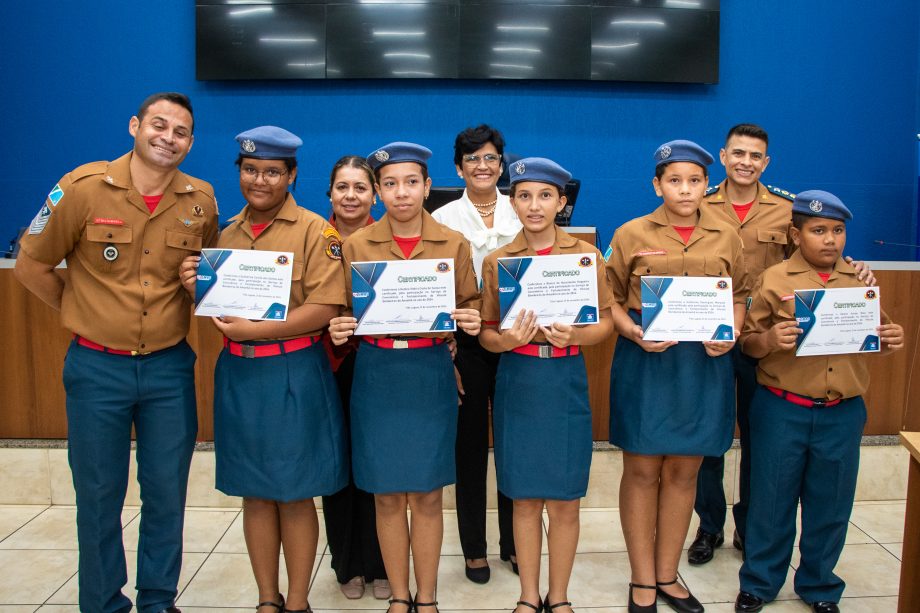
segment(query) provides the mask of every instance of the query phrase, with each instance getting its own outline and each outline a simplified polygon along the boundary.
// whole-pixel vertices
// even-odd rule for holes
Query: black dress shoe
[[[736,613],[755,613],[761,611],[764,605],[764,600],[748,592],[740,591],[735,602],[735,609]]]
[[[519,570],[518,563],[511,559],[516,554],[500,554],[500,558],[502,561],[506,561],[510,563],[512,571],[517,575],[519,575]]]
[[[174,606],[171,606],[158,612],[159,613],[181,613],[180,609]]]
[[[471,581],[478,584],[485,584],[489,582],[490,578],[490,569],[488,565],[481,567],[471,567],[465,562],[465,576]]]
[[[735,549],[743,553],[744,549],[744,545],[742,540],[737,530],[734,531],[732,544]]]
[[[657,613],[657,603],[655,602],[649,605],[640,605],[636,604],[633,598],[633,590],[638,589],[653,590],[657,592],[657,587],[639,584],[629,583],[628,613]]]
[[[696,537],[688,549],[688,562],[692,565],[701,565],[711,561],[714,555],[714,550],[724,543],[724,535],[722,531],[715,534],[708,533],[699,528]]]
[[[657,596],[663,600],[673,609],[679,613],[704,613],[704,608],[700,602],[688,590],[688,596],[684,598],[679,598],[671,595],[661,589],[661,586],[673,585],[677,583],[676,577],[673,581],[657,583]]]
[[[824,601],[818,601],[811,604],[812,610],[816,613],[839,613],[840,609],[837,603]]]

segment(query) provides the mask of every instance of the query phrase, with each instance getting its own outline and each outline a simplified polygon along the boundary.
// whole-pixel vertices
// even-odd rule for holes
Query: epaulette
[[[716,184],[718,185],[712,186],[707,188],[705,195],[708,196],[716,193],[719,191],[721,184]]]
[[[79,166],[70,173],[73,182],[89,176],[103,174],[110,163],[107,161],[96,161]]]
[[[776,195],[786,199],[790,201],[794,201],[796,194],[790,192],[786,190],[771,185],[767,185],[767,189],[772,193]]]

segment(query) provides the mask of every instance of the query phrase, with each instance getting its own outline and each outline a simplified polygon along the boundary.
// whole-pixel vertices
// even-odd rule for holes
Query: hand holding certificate
[[[595,253],[584,253],[533,257],[498,258],[498,283],[501,329],[511,329],[518,314],[522,309],[536,313],[538,325],[548,326],[554,323],[577,324],[598,324],[597,262]]]
[[[732,279],[716,277],[677,277],[643,276],[641,283],[643,341],[735,341],[734,325]]]
[[[292,279],[293,253],[255,250],[215,249],[202,249],[198,270],[195,291],[195,314],[201,316],[236,316],[252,320],[286,320]]]
[[[363,335],[378,334],[405,334],[455,331],[456,325],[450,313],[456,308],[453,258],[442,259],[402,260],[367,262],[352,262],[351,267],[353,312],[358,324],[355,334]]]
[[[806,356],[881,351],[877,328],[880,324],[879,288],[873,287],[795,290],[795,314],[798,325],[803,331],[797,340],[796,356]]]

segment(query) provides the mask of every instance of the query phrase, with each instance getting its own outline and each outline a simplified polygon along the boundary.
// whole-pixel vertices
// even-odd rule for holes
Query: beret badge
[[[664,160],[671,156],[672,150],[670,146],[666,145],[660,148],[658,156],[659,160]]]
[[[517,162],[514,167],[514,170],[516,174],[520,175],[524,174],[524,173],[526,169],[525,164],[521,162]]]
[[[249,153],[252,153],[256,151],[256,146],[254,141],[250,139],[245,139],[247,140],[242,141],[241,146],[243,150]]]
[[[378,150],[374,155],[375,159],[381,162],[386,162],[390,157],[388,152],[384,150]]]
[[[809,205],[810,210],[816,213],[822,212],[823,206],[822,202],[816,199],[810,202]]]

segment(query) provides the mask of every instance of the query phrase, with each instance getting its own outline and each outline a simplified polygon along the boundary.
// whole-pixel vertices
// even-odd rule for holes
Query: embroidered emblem
[[[113,179],[111,176],[107,175],[105,178],[105,181],[111,184],[113,183]]]
[[[201,217],[205,214],[201,206],[196,204],[192,207],[193,215],[197,217]]]
[[[388,161],[390,156],[388,152],[384,150],[378,150],[374,155],[375,159],[380,162],[384,162]]]
[[[516,174],[521,175],[525,173],[526,168],[524,163],[523,162],[519,162],[514,165],[514,170]]]
[[[110,244],[103,249],[103,257],[106,261],[110,262],[114,262],[119,256],[119,251],[114,245]]]
[[[609,245],[603,256],[605,261],[609,261],[610,256],[612,256],[613,252],[613,247]]]
[[[337,260],[342,260],[342,247],[341,243],[337,240],[331,240],[327,245],[325,249],[325,253],[330,259]]]
[[[47,197],[48,200],[54,208],[62,198],[64,193],[59,184],[56,184]]]
[[[193,185],[189,184],[188,183],[185,187],[187,191],[193,191],[194,189]]]
[[[812,200],[809,204],[810,210],[816,213],[821,212],[823,208],[822,202],[818,200]]]
[[[256,151],[256,147],[255,142],[249,139],[241,141],[241,147],[244,151],[248,153],[252,153]]]
[[[658,156],[659,160],[664,160],[670,157],[672,150],[670,146],[665,145],[659,149],[659,154]]]
[[[34,235],[41,234],[47,224],[51,214],[51,210],[46,203],[44,204],[31,223],[29,229],[29,234]]]

